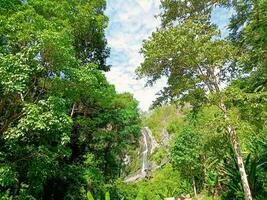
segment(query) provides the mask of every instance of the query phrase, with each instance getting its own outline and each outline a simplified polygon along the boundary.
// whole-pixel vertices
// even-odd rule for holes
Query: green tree
[[[114,179],[118,177],[124,167],[123,158],[129,145],[136,145],[139,135],[140,125],[137,102],[130,94],[117,94],[114,87],[108,83],[102,71],[110,69],[105,60],[109,54],[109,50],[106,45],[105,30],[108,20],[104,13],[106,2],[102,0],[83,1],[51,0],[46,1],[38,0],[19,1],[15,0],[7,1],[0,1],[0,150],[0,198],[4,197],[16,199],[85,199],[87,191],[91,191],[95,197],[104,196],[106,184],[112,184]]]
[[[240,59],[239,63],[246,72],[250,74],[250,76],[245,78],[249,84],[246,84],[248,91],[252,92],[252,91],[256,92],[265,91],[266,93],[267,66],[266,50],[267,38],[267,30],[266,32],[267,25],[266,21],[267,15],[267,4],[266,0],[254,1],[248,0],[244,2],[240,1],[233,1],[233,6],[236,12],[232,19],[229,27],[231,31],[231,38],[235,45],[239,46]]]
[[[181,173],[185,175],[191,179],[194,193],[195,194],[195,198],[198,199],[197,191],[196,178],[196,177],[200,178],[202,173],[201,156],[202,148],[201,146],[199,134],[189,129],[183,129],[177,137],[171,153],[171,160],[174,166],[178,168]]]
[[[160,15],[162,20],[162,26],[165,27],[173,24],[176,22],[183,22],[184,20],[191,19],[196,19],[203,18],[203,16],[207,19],[211,17],[211,15],[213,8],[219,5],[221,6],[225,6],[229,5],[229,0],[190,0],[186,1],[180,0],[161,0],[161,4],[162,12]]]
[[[163,96],[172,100],[178,99],[182,101],[189,102],[195,109],[207,103],[215,104],[220,108],[225,120],[225,128],[232,143],[238,164],[244,191],[247,200],[252,199],[251,193],[237,136],[236,130],[231,122],[225,102],[225,97],[222,96],[222,86],[236,77],[236,71],[232,64],[236,59],[236,50],[232,44],[228,41],[220,38],[219,32],[214,25],[210,23],[206,15],[197,17],[190,17],[189,11],[182,14],[187,19],[175,25],[171,25],[152,34],[151,38],[145,42],[141,51],[145,59],[137,71],[140,77],[148,77],[148,83],[152,84],[162,76],[168,76],[168,86],[162,92]],[[174,18],[169,21],[175,21],[177,13],[173,13]],[[183,11],[184,4],[180,7]]]

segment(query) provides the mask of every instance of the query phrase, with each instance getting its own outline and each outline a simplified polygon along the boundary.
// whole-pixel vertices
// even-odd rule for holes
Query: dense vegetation
[[[137,71],[140,77],[147,77],[148,83],[152,84],[163,76],[167,76],[168,83],[153,106],[161,105],[172,101],[179,107],[189,103],[191,108],[190,113],[186,115],[184,125],[177,130],[172,129],[176,134],[170,157],[173,168],[178,170],[182,174],[184,179],[190,182],[196,199],[198,193],[203,190],[207,190],[209,194],[220,196],[225,199],[265,199],[267,195],[266,184],[267,161],[266,150],[266,91],[267,61],[266,57],[267,33],[267,0],[251,1],[218,1],[214,0],[200,1],[196,0],[188,1],[162,0],[162,28],[158,30],[145,42],[141,51],[145,59]],[[218,27],[211,22],[211,12],[217,6],[234,10],[229,27],[230,33],[227,38],[222,38]]]
[[[31,0],[27,1],[11,0],[0,0],[0,7],[0,150],[0,199],[86,199],[86,191],[90,191],[96,197],[104,196],[106,191],[112,191],[112,183],[120,174],[123,167],[123,160],[127,146],[135,144],[139,137],[140,122],[137,107],[137,103],[130,94],[116,94],[114,86],[109,84],[101,71],[110,69],[105,60],[109,54],[104,33],[108,19],[103,13],[105,6],[105,1],[99,0],[86,1],[50,0]]]
[[[157,123],[159,119],[165,119],[164,125],[157,126],[161,130],[160,136],[164,135],[164,129],[168,131],[170,138],[167,146],[160,144],[164,141],[159,140],[160,145],[150,157],[150,166],[154,163],[159,164],[167,158],[168,162],[158,169],[150,173],[148,177],[136,183],[126,185],[119,183],[120,193],[127,194],[126,199],[135,199],[138,195],[142,195],[144,199],[152,199],[159,200],[167,197],[184,195],[189,194],[194,197],[194,185],[198,199],[220,199],[224,200],[235,199],[244,199],[244,195],[238,168],[233,150],[226,131],[225,132],[223,117],[219,108],[215,106],[205,106],[196,113],[189,111],[186,106],[184,109],[173,106],[167,106],[159,107],[148,117],[146,125],[154,127]],[[264,129],[260,129],[240,116],[235,122],[238,132],[239,141],[241,145],[242,152],[245,162],[246,169],[253,196],[257,199],[264,200],[267,194],[266,187],[266,173],[266,151],[267,145],[266,133]],[[164,111],[169,111],[170,115],[166,116]],[[238,112],[237,108],[232,112]]]
[[[106,0],[0,0],[0,199],[56,199],[94,199],[158,200],[173,196],[190,195],[196,199],[249,200],[265,200],[267,196],[267,88],[267,0],[187,0],[161,0],[161,16],[162,26],[145,41],[141,50],[145,60],[137,70],[138,76],[147,78],[148,84],[152,84],[165,75],[169,81],[153,105],[153,111],[143,116],[141,121],[137,102],[130,93],[117,94],[113,85],[109,84],[104,75],[104,71],[108,71],[110,66],[105,62],[109,55],[105,34],[108,20],[104,13]],[[158,144],[154,152],[149,155],[150,165],[157,166],[144,177],[136,182],[127,184],[123,181],[125,176],[137,171],[140,159],[140,129],[142,125],[150,128]],[[229,26],[229,36],[222,37],[219,29],[211,20],[211,14],[216,6],[232,10],[233,14]],[[130,156],[130,163],[126,167],[125,156]]]

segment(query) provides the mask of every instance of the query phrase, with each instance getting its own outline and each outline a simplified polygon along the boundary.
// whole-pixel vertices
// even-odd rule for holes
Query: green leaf
[[[89,192],[88,190],[87,195],[88,200],[94,200],[94,199],[90,191]]]

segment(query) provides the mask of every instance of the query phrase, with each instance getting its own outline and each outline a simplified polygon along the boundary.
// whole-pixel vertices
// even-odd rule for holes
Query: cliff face
[[[126,183],[133,182],[146,177],[150,173],[148,172],[153,171],[168,162],[167,155],[160,155],[158,161],[154,161],[153,157],[157,156],[162,153],[162,149],[166,148],[168,146],[168,142],[170,138],[168,133],[165,129],[162,131],[162,135],[161,137],[162,139],[160,144],[158,143],[157,142],[153,134],[149,128],[147,127],[143,127],[141,131],[142,138],[141,136],[140,141],[140,148],[135,152],[138,154],[135,158],[135,159],[139,159],[139,167],[137,171],[131,172],[130,173],[130,174],[125,180]],[[130,164],[135,162],[132,158],[131,162],[127,162],[128,165],[132,165]],[[127,160],[129,160],[129,156],[127,156]]]
[[[126,183],[131,182],[133,182],[145,177],[146,177],[147,174],[149,170],[149,156],[154,150],[158,145],[155,140],[152,133],[148,127],[144,127],[143,129],[142,127],[141,133],[142,137],[140,139],[140,148],[135,152],[139,155],[135,157],[137,158],[135,159],[139,159],[140,167],[139,165],[138,171],[134,172],[128,177],[125,180]],[[132,164],[130,163],[129,163],[130,165]]]

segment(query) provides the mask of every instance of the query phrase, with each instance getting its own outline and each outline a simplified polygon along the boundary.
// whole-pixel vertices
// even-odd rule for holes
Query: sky
[[[152,103],[156,98],[156,93],[162,89],[166,83],[165,79],[160,80],[152,87],[145,87],[146,79],[138,80],[135,73],[136,68],[142,63],[143,59],[142,55],[139,53],[144,39],[148,39],[152,33],[160,24],[160,19],[155,17],[160,11],[159,7],[160,3],[160,0],[107,0],[107,5],[106,14],[109,18],[109,25],[106,31],[106,34],[108,45],[111,49],[110,57],[107,62],[112,66],[110,71],[105,74],[110,83],[115,85],[117,92],[121,93],[124,92],[131,92],[139,102],[139,106],[142,111],[147,111]],[[222,31],[222,35],[227,35],[227,31],[226,26],[231,15],[231,11],[219,8],[216,8],[212,16],[212,21],[217,24]]]

